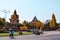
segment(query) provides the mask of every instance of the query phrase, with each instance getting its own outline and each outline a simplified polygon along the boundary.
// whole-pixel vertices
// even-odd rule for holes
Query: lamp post
[[[6,19],[7,15],[6,14],[11,12],[8,10],[7,12],[4,8],[4,10],[0,10],[1,12],[5,13],[5,26],[6,28]]]

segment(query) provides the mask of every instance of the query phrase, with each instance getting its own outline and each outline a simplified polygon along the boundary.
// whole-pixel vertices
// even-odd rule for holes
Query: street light
[[[4,10],[0,10],[1,12],[5,13],[5,26],[6,28],[6,17],[7,15],[6,14],[11,12],[8,10],[7,12],[4,8]]]

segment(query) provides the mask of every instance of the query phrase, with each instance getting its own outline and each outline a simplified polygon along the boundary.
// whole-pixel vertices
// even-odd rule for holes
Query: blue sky
[[[30,21],[32,20],[34,16],[36,16],[38,20],[43,21],[41,22],[45,22],[47,19],[51,19],[52,13],[54,13],[56,17],[58,23],[59,21],[60,23],[60,16],[59,18],[60,14],[60,0],[0,0],[0,13],[0,17],[3,17],[1,18],[5,17],[5,13],[1,12],[1,10],[4,10],[5,9],[6,11],[10,11],[10,13],[7,13],[6,16],[6,20],[9,21],[9,19],[13,13],[13,12],[16,8],[17,14],[19,15],[19,19],[21,23],[23,20]]]

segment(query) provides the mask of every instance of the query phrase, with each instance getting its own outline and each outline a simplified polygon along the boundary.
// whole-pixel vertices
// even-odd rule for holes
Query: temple
[[[36,16],[35,16],[31,22],[29,23],[31,23],[35,26],[37,27],[35,28],[39,28],[41,33],[42,31],[42,22],[38,20]]]
[[[15,30],[19,29],[16,27],[19,22],[19,14],[18,16],[16,11],[15,9],[13,15],[11,15],[11,19],[9,19],[10,21],[10,27],[14,29]]]
[[[35,27],[38,20],[36,16],[35,15],[33,19],[30,23],[31,25],[32,23]]]

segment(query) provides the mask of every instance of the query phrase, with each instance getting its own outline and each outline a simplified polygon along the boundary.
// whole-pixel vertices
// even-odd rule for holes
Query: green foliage
[[[48,22],[47,24],[44,24],[43,30],[45,31],[49,31],[50,30],[50,26]]]
[[[50,22],[50,27],[52,28],[56,27],[55,26],[56,19],[54,14],[52,14],[52,18]]]
[[[50,28],[52,29],[56,29],[57,27],[56,19],[54,13],[52,14],[52,18],[50,22]]]
[[[29,29],[33,29],[37,27],[33,24],[29,23],[28,22],[27,26]]]
[[[8,31],[1,29],[0,28],[0,33],[8,33]]]
[[[0,21],[0,26],[3,26],[4,24],[4,23]]]
[[[4,23],[0,21],[0,30],[4,25]]]

